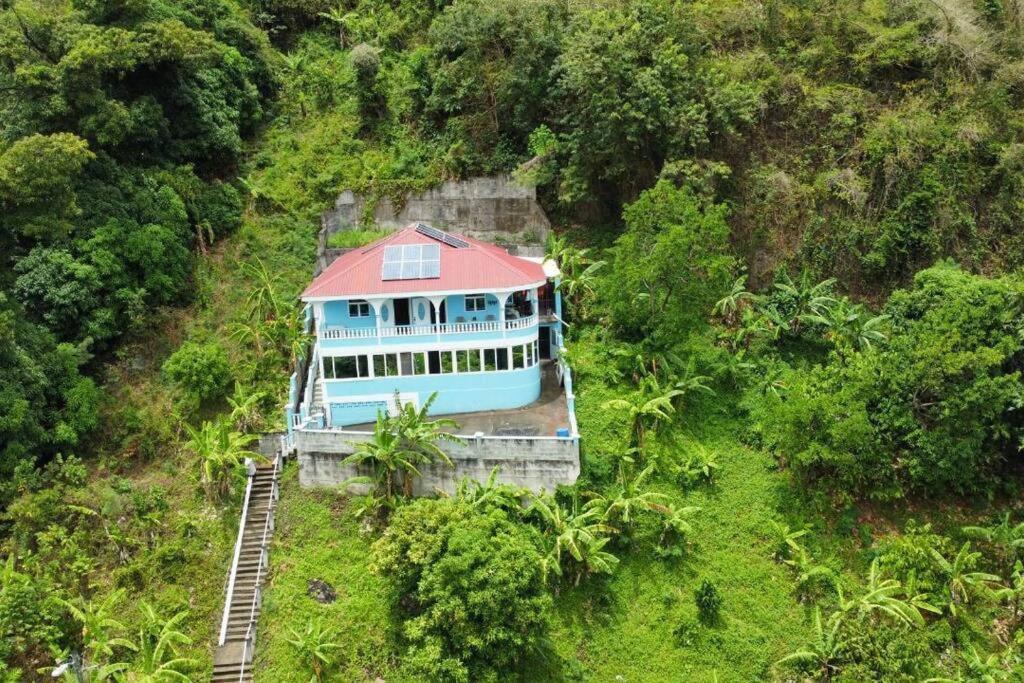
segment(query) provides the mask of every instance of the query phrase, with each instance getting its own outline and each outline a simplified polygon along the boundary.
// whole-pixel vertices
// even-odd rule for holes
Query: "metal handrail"
[[[264,528],[260,543],[260,552],[257,565],[257,571],[254,583],[254,588],[246,634],[243,640],[242,665],[240,669],[239,682],[244,681],[246,670],[246,664],[249,660],[251,650],[254,639],[254,629],[256,621],[256,610],[261,598],[261,592],[260,583],[268,553],[267,538],[271,529],[273,520],[274,504],[278,496],[278,486],[277,477],[281,456],[279,452],[275,457],[273,464],[271,494],[268,505]]]
[[[247,475],[247,481],[238,533],[234,550],[233,557],[226,590],[225,602],[220,632],[218,641],[218,645],[224,645],[226,638],[226,633],[228,625],[231,601],[233,597],[234,588],[247,518],[250,498],[255,472]],[[245,464],[248,471],[251,465],[251,459],[245,458]]]

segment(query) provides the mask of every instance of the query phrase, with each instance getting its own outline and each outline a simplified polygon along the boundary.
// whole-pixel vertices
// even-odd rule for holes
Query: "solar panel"
[[[383,260],[381,275],[382,280],[431,279],[440,277],[440,246],[435,244],[415,244],[411,245],[398,245],[386,247]]]
[[[416,227],[416,231],[438,241],[442,242],[450,246],[457,248],[465,248],[469,246],[469,243],[463,240],[431,226],[423,223],[418,223]]]

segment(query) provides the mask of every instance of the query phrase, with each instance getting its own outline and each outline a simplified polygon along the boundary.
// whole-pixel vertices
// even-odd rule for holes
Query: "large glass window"
[[[469,359],[470,354],[477,354],[477,360],[479,365],[478,350],[459,350],[455,352],[456,356],[456,363],[458,372],[470,372]]]
[[[486,310],[486,295],[482,294],[471,294],[465,296],[465,310],[468,312],[477,312]]]
[[[325,377],[329,379],[350,379],[359,377],[358,372],[357,357],[353,356],[326,357],[324,361]],[[365,363],[365,355],[363,359]]]
[[[512,346],[512,369],[521,369],[525,367],[524,361],[525,357],[524,352],[524,346],[520,345]]]
[[[354,300],[349,302],[349,316],[353,318],[366,317],[370,317],[370,307],[367,301]]]
[[[440,374],[441,370],[441,355],[446,352],[436,351],[429,351],[427,354],[427,369],[429,374]]]
[[[385,355],[381,354],[377,354],[372,357],[373,362],[374,374],[377,377],[383,377],[387,375]]]
[[[426,370],[425,353],[418,352],[413,354],[413,362],[414,374],[419,375],[426,374]]]
[[[497,370],[509,370],[509,356],[507,348],[498,348],[497,351]]]
[[[413,354],[409,352],[405,352],[400,354],[399,353],[400,363],[400,375],[413,375]]]
[[[496,360],[496,349],[483,349],[483,371],[493,371],[497,369]]]
[[[358,377],[365,378],[370,376],[369,365],[369,357],[365,355],[360,355],[355,357],[357,361],[357,365]]]
[[[449,351],[442,351],[440,357],[440,368],[442,373],[447,374],[454,372],[453,356],[453,352]]]

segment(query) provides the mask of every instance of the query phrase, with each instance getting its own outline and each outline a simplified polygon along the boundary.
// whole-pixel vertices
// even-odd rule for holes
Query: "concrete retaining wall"
[[[468,437],[464,444],[443,443],[442,447],[455,464],[454,469],[440,463],[423,469],[421,478],[414,481],[414,495],[432,495],[439,490],[453,494],[460,479],[467,476],[482,481],[486,480],[493,468],[499,467],[499,481],[539,491],[542,487],[552,491],[558,484],[574,484],[579,474],[579,440],[570,438],[502,437],[487,436],[479,438]],[[368,440],[370,435],[365,432],[296,430],[295,443],[299,465],[299,482],[304,487],[335,486],[357,475],[367,475],[368,471],[357,471],[355,467],[341,464],[345,457],[353,452],[355,443]],[[366,487],[353,487],[355,491],[364,492]]]
[[[488,241],[521,244],[543,244],[551,225],[536,199],[535,189],[517,185],[507,176],[500,175],[448,182],[425,192],[408,196],[399,207],[386,198],[379,199],[373,210],[373,223],[377,228],[397,230],[412,222],[424,222],[445,230],[450,230]],[[327,234],[357,226],[364,221],[368,198],[346,190],[339,195],[333,209],[324,214],[323,221]]]

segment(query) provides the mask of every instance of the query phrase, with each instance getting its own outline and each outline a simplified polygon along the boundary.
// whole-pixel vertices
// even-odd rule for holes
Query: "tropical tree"
[[[591,260],[588,249],[575,247],[564,237],[551,234],[548,243],[546,257],[559,265],[560,275],[556,289],[565,296],[566,303],[571,306],[581,319],[587,320],[590,306],[596,297],[598,273],[607,265],[603,260]]]
[[[267,397],[265,392],[251,390],[241,383],[236,381],[233,395],[226,399],[231,408],[230,419],[235,429],[242,432],[258,432],[263,423],[260,407],[261,402]]]
[[[788,565],[796,571],[795,590],[799,599],[805,602],[815,601],[827,592],[836,588],[837,584],[837,578],[835,572],[828,566],[816,563],[805,549],[800,546],[795,557],[784,561]]]
[[[677,506],[674,502],[663,505],[656,505],[655,509],[662,514],[662,529],[659,539],[659,546],[664,550],[679,548],[685,543],[686,539],[692,532],[691,518],[702,509],[696,506]]]
[[[564,507],[553,498],[545,494],[534,498],[527,512],[533,514],[539,521],[547,551],[542,566],[545,577],[553,574],[561,577],[567,569],[576,586],[585,575],[613,572],[619,561],[614,555],[604,549],[615,529],[603,522],[597,509],[578,511],[575,506],[571,510]]]
[[[285,639],[294,649],[299,660],[310,668],[313,675],[312,679],[319,683],[323,680],[324,668],[331,666],[334,662],[332,652],[341,648],[341,644],[336,641],[337,635],[335,631],[325,626],[319,621],[309,621],[301,632],[293,628],[289,629],[291,636]]]
[[[491,471],[486,481],[482,482],[470,477],[462,477],[456,487],[455,498],[466,503],[472,508],[497,508],[509,512],[521,513],[521,500],[529,493],[528,489],[498,482],[497,478],[500,468],[496,465]]]
[[[353,443],[354,451],[342,463],[371,466],[373,473],[372,478],[377,494],[387,501],[395,500],[396,492],[396,480],[401,477],[406,497],[412,495],[413,478],[421,476],[420,466],[440,461],[452,467],[452,461],[438,445],[439,441],[458,443],[461,439],[445,431],[446,427],[455,426],[455,422],[449,419],[428,419],[428,412],[436,397],[435,391],[419,410],[410,402],[403,405],[397,393],[395,397],[396,414],[391,416],[381,411],[378,415],[373,433],[367,441]]]
[[[1011,522],[1011,514],[1008,510],[1003,516],[999,523],[988,526],[969,526],[962,529],[963,534],[969,538],[982,541],[993,548],[997,556],[997,562],[1001,571],[1008,575],[1012,572],[1017,561],[1020,552],[1024,545],[1024,522],[1015,524]]]
[[[836,299],[832,296],[832,289],[836,281],[832,278],[816,283],[811,282],[809,272],[804,271],[798,282],[793,281],[786,271],[782,271],[774,283],[780,311],[784,315],[789,330],[795,336],[799,336],[804,325],[809,322],[816,322],[827,309],[836,303]]]
[[[903,599],[905,592],[900,582],[890,578],[884,578],[879,568],[879,563],[877,557],[871,564],[865,590],[850,600],[845,599],[841,587],[837,586],[839,597],[839,607],[843,612],[854,613],[860,618],[870,618],[879,614],[884,615],[904,624],[920,627],[924,625],[924,620],[919,610],[922,603],[916,606]],[[938,609],[928,605],[928,611],[939,613]]]
[[[84,651],[84,665],[94,665],[100,667],[94,674],[100,680],[104,680],[126,669],[128,664],[110,661],[116,657],[115,648],[135,650],[135,645],[121,635],[125,629],[124,624],[116,618],[122,607],[121,603],[125,593],[125,589],[119,589],[112,592],[100,601],[87,600],[81,596],[69,600],[59,599],[60,604],[68,611],[80,628],[77,637]]]
[[[605,402],[602,407],[610,410],[621,411],[625,416],[630,428],[632,445],[639,449],[643,448],[648,433],[656,433],[662,424],[670,421],[676,410],[673,400],[685,392],[675,388],[665,389],[652,382],[644,389],[631,393],[628,398],[613,399]]]
[[[777,661],[776,666],[794,667],[816,676],[819,681],[830,682],[838,672],[845,656],[854,644],[856,639],[847,635],[844,628],[845,613],[841,611],[834,612],[823,623],[820,607],[815,607],[813,623],[813,640],[805,647]]]
[[[825,336],[841,351],[870,349],[887,341],[885,326],[889,319],[887,315],[873,315],[861,305],[851,305],[847,299],[837,299],[830,303],[819,305],[814,314],[806,316],[805,321],[819,324],[826,330]]]
[[[140,606],[143,616],[143,625],[140,629],[138,643],[136,649],[138,654],[124,677],[130,683],[170,683],[191,681],[192,677],[184,673],[194,666],[194,660],[180,656],[178,647],[191,644],[192,639],[179,630],[181,623],[188,618],[188,611],[180,611],[167,620],[163,620],[147,602],[143,601]]]
[[[348,26],[358,15],[352,11],[346,11],[343,6],[337,6],[325,12],[320,12],[318,16],[325,19],[334,24],[338,27],[339,47],[343,50],[346,46],[346,30]]]
[[[713,313],[721,318],[727,326],[732,327],[737,321],[739,316],[744,308],[756,301],[757,297],[746,289],[747,275],[744,274],[735,280],[729,292],[715,303]]]
[[[794,553],[798,553],[806,551],[798,540],[810,532],[805,528],[792,530],[788,525],[773,521],[771,525],[774,549],[772,555],[773,559],[780,562],[784,562],[792,558]]]
[[[622,532],[629,532],[641,511],[656,511],[658,502],[666,497],[662,494],[642,490],[644,485],[656,468],[651,463],[633,478],[627,476],[625,463],[620,462],[617,481],[610,495],[593,494],[593,498],[584,505],[584,510],[597,510],[603,522]]]
[[[956,619],[961,617],[966,606],[974,596],[989,590],[989,584],[1000,582],[1000,576],[973,570],[982,554],[970,550],[970,542],[966,541],[951,562],[936,549],[930,548],[931,555],[938,571],[943,575],[945,584],[945,607],[951,618]]]
[[[240,468],[246,458],[263,461],[264,457],[248,448],[259,437],[240,433],[233,430],[227,421],[219,420],[214,422],[204,421],[199,429],[185,423],[184,427],[189,437],[184,447],[200,459],[201,482],[208,496],[212,500],[225,498],[230,491],[233,474]]]

